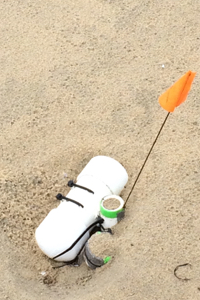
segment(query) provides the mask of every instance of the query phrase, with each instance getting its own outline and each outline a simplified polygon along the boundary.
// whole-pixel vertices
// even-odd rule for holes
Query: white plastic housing
[[[127,173],[123,166],[115,160],[109,157],[103,156],[99,156],[92,158],[77,178],[77,184],[88,188],[94,192],[94,194],[74,186],[66,196],[82,204],[85,207],[83,208],[71,202],[61,201],[57,208],[53,209],[49,213],[36,230],[35,235],[37,243],[40,248],[48,257],[53,258],[64,251],[69,248],[84,231],[87,227],[93,223],[100,212],[100,202],[105,196],[114,194],[119,195],[126,184],[128,179]],[[69,261],[74,260],[89,237],[88,231],[71,250],[55,259],[58,261]]]

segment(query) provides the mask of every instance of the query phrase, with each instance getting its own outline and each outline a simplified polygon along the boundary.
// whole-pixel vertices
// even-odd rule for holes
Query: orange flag
[[[185,101],[189,92],[196,73],[189,71],[184,75],[173,85],[165,92],[159,97],[159,102],[162,108],[163,108],[169,112],[173,112],[175,108]]]

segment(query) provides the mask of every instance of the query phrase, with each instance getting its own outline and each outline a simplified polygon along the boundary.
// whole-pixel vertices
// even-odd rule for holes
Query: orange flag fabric
[[[193,71],[189,71],[184,75],[173,85],[165,92],[159,97],[159,102],[162,108],[163,108],[169,112],[173,112],[175,108],[185,101],[189,92],[196,73],[192,72]]]

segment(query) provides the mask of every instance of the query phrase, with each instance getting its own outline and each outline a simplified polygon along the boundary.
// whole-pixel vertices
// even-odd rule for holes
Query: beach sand
[[[199,100],[200,68],[200,4],[198,0],[167,1],[134,0],[52,1],[30,0],[18,1],[0,1],[1,16],[0,21],[0,173],[0,251],[1,255],[0,274],[0,299],[41,300],[63,299],[102,300],[113,299],[150,300],[159,299],[194,300],[200,298],[200,176],[200,104]],[[158,105],[158,96],[189,70],[198,72],[187,100],[170,115],[127,205],[125,218],[114,227],[114,236],[119,241],[114,259],[102,268],[91,270],[84,263],[79,267],[66,266],[59,269],[51,268],[55,264],[42,254],[34,239],[34,231],[50,210],[58,206],[55,195],[60,192],[65,195],[69,192],[68,180],[75,179],[92,157],[99,155],[110,156],[122,163],[129,175],[129,181],[121,196],[125,200],[167,113]],[[177,269],[178,279],[174,273],[176,266],[188,264]]]

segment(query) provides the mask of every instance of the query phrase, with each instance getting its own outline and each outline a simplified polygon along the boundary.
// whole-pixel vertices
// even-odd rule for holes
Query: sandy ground
[[[161,300],[194,300],[200,298],[200,203],[199,199],[200,147],[199,139],[200,129],[199,75],[200,71],[200,4],[198,0],[167,1],[111,0],[59,1],[0,0],[0,127],[0,189],[1,193],[0,220],[0,251],[1,255],[0,272],[0,299],[23,300],[80,299],[87,300],[106,299]],[[99,154],[113,157],[124,165],[129,175],[129,181],[122,195],[125,200],[158,131],[167,113],[158,104],[158,96],[188,70],[196,71],[197,75],[188,98],[169,118],[149,160],[128,202],[125,219],[116,226],[114,235],[119,241],[115,257],[108,265],[93,272],[84,263],[79,267],[65,267],[53,270],[51,261],[40,252],[34,239],[34,231],[50,210],[58,205],[54,197],[59,191],[66,195],[69,190],[67,183],[68,179],[75,179],[90,159]],[[189,264],[178,269],[177,273],[180,278],[190,280],[179,280],[174,275],[174,270],[178,265]],[[40,272],[47,272],[44,277]]]

